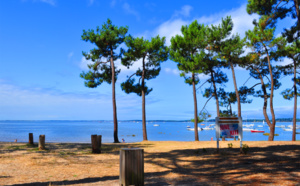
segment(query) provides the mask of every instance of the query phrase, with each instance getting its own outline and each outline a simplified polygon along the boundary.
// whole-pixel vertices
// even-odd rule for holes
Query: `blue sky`
[[[246,0],[210,1],[200,1],[196,0],[184,1],[161,1],[115,0],[109,1],[95,0],[3,0],[0,3],[0,120],[62,120],[66,119],[75,120],[112,120],[111,86],[106,83],[95,89],[85,88],[83,79],[78,76],[81,72],[87,70],[86,64],[89,63],[82,57],[82,50],[87,52],[95,46],[81,40],[83,29],[94,29],[110,18],[115,25],[129,27],[128,33],[136,37],[144,37],[150,39],[158,34],[166,37],[166,44],[170,45],[170,38],[180,33],[180,26],[190,24],[193,20],[206,24],[219,24],[223,16],[231,15],[234,23],[233,32],[244,36],[245,31],[252,28],[252,20],[259,17],[255,15],[247,15],[246,10]],[[185,120],[193,117],[193,106],[192,87],[184,83],[184,79],[180,77],[175,63],[169,60],[162,64],[162,69],[160,75],[146,84],[154,89],[146,98],[146,112],[148,120],[163,119]],[[117,111],[119,120],[141,119],[141,98],[134,94],[125,94],[120,87],[120,83],[126,80],[126,76],[132,74],[138,67],[139,63],[129,70],[116,61],[117,66],[122,70],[116,85]],[[284,117],[292,117],[293,101],[284,100],[280,94],[281,91],[292,86],[290,77],[285,77],[281,79],[283,86],[275,92],[275,113],[277,118]],[[263,118],[262,110],[263,100],[255,97],[252,104],[242,104],[242,118]],[[237,68],[237,84],[241,87],[250,74],[243,69]],[[282,28],[290,26],[294,20],[287,19],[279,24],[276,34],[280,34]],[[216,114],[215,101],[211,100],[207,106],[207,109],[215,118]],[[225,89],[229,91],[233,91],[230,71],[225,71],[229,79]],[[198,90],[198,109],[200,110],[206,101]],[[246,85],[254,85],[257,81],[251,78]],[[201,76],[201,82],[205,81],[207,77]],[[282,63],[286,64],[291,61],[285,59]],[[232,107],[236,112],[236,105]]]

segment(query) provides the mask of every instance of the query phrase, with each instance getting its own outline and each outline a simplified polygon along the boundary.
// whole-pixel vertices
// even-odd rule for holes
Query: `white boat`
[[[160,126],[158,124],[154,124],[153,126]]]
[[[189,126],[187,126],[187,128],[192,128]]]
[[[274,127],[281,128],[285,128],[285,125],[279,125],[277,126]]]
[[[253,128],[243,128],[243,131],[248,131],[255,130]]]
[[[201,129],[205,130],[211,130],[215,129],[207,126]]]
[[[196,130],[193,128],[187,128],[187,130],[192,131]],[[198,126],[198,131],[202,131],[204,129],[199,127]]]
[[[283,128],[284,131],[292,131],[292,128]]]
[[[258,127],[263,127],[263,125],[258,125]]]

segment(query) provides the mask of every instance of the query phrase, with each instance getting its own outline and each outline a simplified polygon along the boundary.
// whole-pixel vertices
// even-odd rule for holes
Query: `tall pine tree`
[[[181,31],[183,36],[177,35],[171,38],[170,59],[177,63],[178,69],[182,72],[181,75],[185,79],[185,83],[192,85],[193,89],[194,111],[194,121],[195,137],[195,141],[199,141],[198,132],[198,116],[197,103],[196,90],[196,86],[199,82],[198,74],[202,73],[202,69],[207,66],[203,60],[206,55],[205,53],[205,49],[207,45],[207,34],[208,34],[206,26],[202,24],[198,24],[198,22],[194,20],[190,25],[186,26],[182,26]]]
[[[83,52],[83,54],[87,60],[91,60],[93,63],[88,65],[89,71],[87,72],[83,72],[79,75],[85,80],[85,86],[91,88],[95,88],[102,84],[103,82],[107,82],[108,84],[112,84],[112,98],[113,112],[114,130],[113,134],[114,138],[114,143],[119,143],[118,136],[118,128],[117,113],[115,93],[115,83],[117,79],[117,76],[121,70],[117,70],[115,67],[114,61],[121,57],[121,52],[116,52],[116,51],[120,44],[124,41],[128,28],[126,27],[118,27],[112,24],[111,20],[107,18],[107,22],[102,25],[102,28],[97,27],[96,31],[92,29],[87,31],[83,30],[82,40],[89,42],[96,45],[97,48],[91,49],[89,53]]]
[[[247,45],[251,48],[253,52],[249,53],[250,59],[253,63],[258,63],[259,67],[254,69],[251,75],[261,80],[262,89],[264,94],[264,100],[263,113],[267,123],[270,129],[269,141],[273,141],[274,139],[275,128],[276,120],[275,116],[273,100],[274,94],[274,88],[277,88],[279,85],[278,78],[278,74],[274,69],[271,63],[272,58],[271,54],[273,51],[273,55],[276,55],[276,51],[280,45],[282,38],[274,38],[274,33],[275,29],[269,16],[262,16],[258,22],[254,20],[254,25],[255,25],[254,29],[246,32],[246,36],[248,40]],[[270,83],[270,95],[268,96],[266,92],[266,86],[263,81],[263,77],[267,75],[268,73],[270,77],[269,79]],[[270,102],[270,110],[272,117],[272,123],[267,114],[267,100],[269,96]]]
[[[121,84],[121,88],[127,93],[135,93],[139,96],[142,96],[142,113],[143,135],[143,140],[146,141],[148,140],[147,136],[146,125],[146,109],[145,107],[146,103],[145,96],[149,94],[152,90],[152,88],[148,88],[145,81],[155,78],[158,76],[161,69],[160,64],[168,59],[168,48],[165,44],[165,37],[161,38],[158,36],[154,38],[150,41],[143,38],[133,38],[132,36],[128,36],[125,40],[128,50],[124,53],[124,57],[122,59],[122,64],[129,68],[134,64],[132,63],[138,62],[138,60],[142,60],[142,66],[124,82]],[[138,82],[135,82],[134,76],[138,78]]]

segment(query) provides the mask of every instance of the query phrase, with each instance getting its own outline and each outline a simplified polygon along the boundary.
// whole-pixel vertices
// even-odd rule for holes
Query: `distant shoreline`
[[[0,122],[15,121],[19,122],[23,121],[32,122],[38,122],[45,121],[43,122],[52,121],[62,121],[79,122],[113,122],[113,120],[0,120]],[[191,120],[147,120],[147,122],[191,122]],[[293,118],[280,118],[276,119],[276,122],[292,122],[293,120]],[[262,122],[266,120],[264,119],[250,119],[244,120],[243,118],[243,122]],[[118,122],[142,122],[142,120],[118,120]],[[209,119],[211,120],[207,120],[207,122],[215,122],[215,119]],[[300,119],[298,118],[297,117],[296,122],[300,122]]]

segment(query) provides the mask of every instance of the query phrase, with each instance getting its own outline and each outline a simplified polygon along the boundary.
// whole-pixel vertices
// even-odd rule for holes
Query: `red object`
[[[255,130],[251,130],[252,133],[263,133],[265,131]]]

